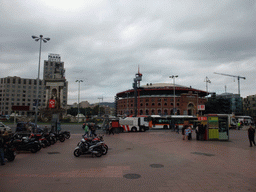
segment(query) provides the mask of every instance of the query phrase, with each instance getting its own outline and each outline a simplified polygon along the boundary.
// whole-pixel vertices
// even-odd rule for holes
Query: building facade
[[[137,107],[137,115],[171,115],[175,114],[180,115],[197,115],[199,112],[197,106],[200,105],[204,105],[207,101],[205,97],[209,94],[204,91],[196,89],[175,84],[161,83],[157,84],[149,84],[142,86],[138,88]],[[130,89],[116,94],[116,113],[121,116],[125,115],[130,116],[135,114],[135,104],[134,89]]]
[[[251,116],[254,120],[255,122],[256,118],[256,95],[250,95],[243,99],[243,105],[244,115],[246,115]]]
[[[230,109],[229,114],[233,114],[231,113],[238,115],[242,115],[243,113],[243,98],[238,94],[228,93],[224,93],[222,94],[216,95],[216,98],[222,98],[227,100],[230,104]]]
[[[11,77],[0,78],[0,113],[4,115],[9,115],[13,113],[12,106],[28,106],[30,110],[26,111],[16,111],[17,114],[27,116],[34,115],[35,112],[37,84],[37,79],[28,79],[15,76]],[[39,112],[43,109],[49,109],[49,100],[52,97],[48,94],[58,93],[59,105],[61,108],[66,109],[67,105],[68,82],[66,81],[65,76],[64,62],[61,62],[61,57],[57,54],[49,54],[48,59],[44,61],[44,65],[43,78],[39,80],[39,92],[38,96],[39,102],[38,101]],[[48,92],[54,90],[52,86],[55,88],[56,92]],[[58,87],[61,81],[61,88]]]
[[[17,114],[22,115],[26,115],[33,114],[35,111],[35,106],[37,98],[36,99],[37,83],[37,79],[30,79],[22,78],[15,76],[13,77],[9,77],[1,78],[0,81],[0,104],[1,114],[6,115],[11,115],[12,111],[12,106],[29,106],[29,111],[17,111]],[[39,84],[39,101],[38,106],[41,107],[45,107],[45,90],[44,81],[40,79]]]

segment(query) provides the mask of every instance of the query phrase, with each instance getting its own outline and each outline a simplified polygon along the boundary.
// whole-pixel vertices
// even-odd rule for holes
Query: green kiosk
[[[228,141],[229,139],[229,132],[228,119],[228,115],[224,114],[208,114],[207,117],[207,140],[213,140]]]

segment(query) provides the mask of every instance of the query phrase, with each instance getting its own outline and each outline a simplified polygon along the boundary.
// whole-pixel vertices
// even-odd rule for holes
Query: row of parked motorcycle
[[[42,147],[43,148],[53,145],[59,140],[59,141],[64,143],[65,139],[69,139],[71,135],[69,131],[64,131],[59,133],[53,132],[47,132],[31,133],[28,135],[24,136],[24,134],[17,132],[12,135],[5,143],[4,147],[4,151],[5,157],[9,162],[14,160],[16,155],[16,151],[29,151],[33,153],[40,151]]]
[[[83,135],[81,140],[77,145],[73,153],[75,157],[79,157],[81,155],[91,154],[92,156],[101,157],[102,155],[106,155],[108,151],[108,147],[107,144],[104,143],[103,135],[97,135],[93,137],[88,137],[87,135]]]

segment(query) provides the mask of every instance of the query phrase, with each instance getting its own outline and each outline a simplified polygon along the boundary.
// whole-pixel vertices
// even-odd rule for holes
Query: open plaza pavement
[[[230,141],[199,141],[195,140],[195,132],[191,141],[182,141],[182,135],[168,130],[151,130],[146,132],[130,133],[123,133],[104,136],[105,142],[109,147],[108,154],[99,158],[90,155],[75,157],[73,154],[74,149],[81,138],[83,131],[80,126],[66,126],[62,128],[71,131],[71,138],[63,143],[59,142],[34,154],[27,152],[19,152],[13,162],[6,162],[6,165],[0,167],[0,192],[11,191],[56,191],[60,192],[65,191],[111,192],[115,191],[122,192],[139,191],[146,192],[193,191],[198,192],[203,191],[207,192],[214,191],[256,191],[256,147],[249,147],[249,143],[246,128],[239,130],[230,130]]]

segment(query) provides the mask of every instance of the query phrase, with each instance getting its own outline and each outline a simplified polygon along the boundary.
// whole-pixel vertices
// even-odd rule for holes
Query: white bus
[[[172,126],[178,125],[180,129],[185,125],[189,125],[193,128],[195,122],[198,118],[196,116],[182,115],[181,115],[161,116],[156,116],[156,115],[154,116],[150,116],[149,121],[149,128],[156,129],[168,129],[172,128]]]

